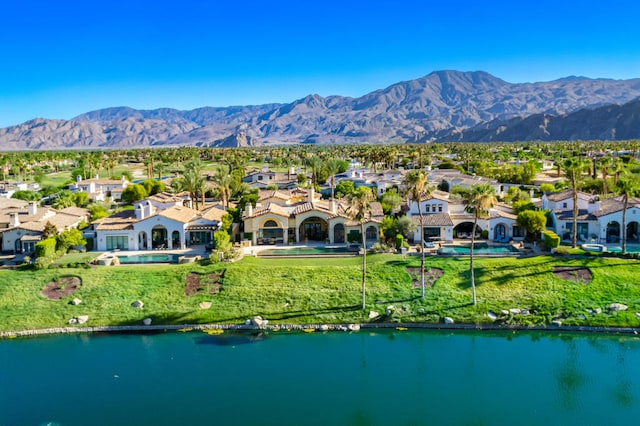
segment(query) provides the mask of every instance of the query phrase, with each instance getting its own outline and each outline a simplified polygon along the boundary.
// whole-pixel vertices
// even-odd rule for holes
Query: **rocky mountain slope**
[[[640,97],[640,79],[626,80],[591,79],[580,77],[571,77],[549,82],[511,84],[484,72],[439,71],[418,79],[398,83],[357,98],[311,95],[288,104],[268,104],[255,106],[207,107],[184,111],[167,108],[152,110],[137,110],[125,107],[111,108],[85,113],[71,120],[55,120],[37,119],[0,130],[0,149],[34,149],[162,146],[169,145],[230,146],[278,143],[366,143],[447,140],[502,140],[500,136],[518,140],[539,139],[546,135],[534,121],[544,117],[556,123],[555,117],[566,117],[556,122],[570,123],[566,118],[599,121],[587,112],[574,116],[575,112],[585,109],[603,112],[599,107],[624,104]],[[628,134],[617,129],[605,128],[590,133],[606,139],[619,139]],[[566,139],[555,135],[573,135],[577,132],[554,129],[552,139]],[[640,137],[640,129],[635,133],[630,129],[632,137]],[[581,126],[571,121],[574,128]]]

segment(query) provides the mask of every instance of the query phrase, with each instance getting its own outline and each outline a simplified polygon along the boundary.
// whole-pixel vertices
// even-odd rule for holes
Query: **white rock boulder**
[[[144,307],[144,303],[140,300],[136,300],[130,305],[134,308],[138,309],[142,309]]]
[[[454,324],[454,320],[450,317],[444,317],[444,323],[447,324]]]
[[[620,303],[611,303],[607,308],[612,311],[624,311],[628,309],[628,306]]]

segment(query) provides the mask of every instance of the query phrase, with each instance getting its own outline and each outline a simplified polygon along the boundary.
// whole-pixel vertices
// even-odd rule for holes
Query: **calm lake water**
[[[297,334],[282,332],[259,336],[250,334],[211,336],[199,332],[146,335],[74,335],[0,341],[0,425],[38,425],[50,423],[64,425],[386,425],[477,425],[516,424],[520,425],[635,424],[640,416],[640,339],[630,336],[578,334],[436,332],[432,331],[362,331],[358,333]]]

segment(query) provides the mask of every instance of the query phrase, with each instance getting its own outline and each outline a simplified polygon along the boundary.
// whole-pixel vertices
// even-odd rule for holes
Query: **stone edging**
[[[575,332],[602,333],[629,334],[639,335],[640,327],[610,327],[600,326],[596,327],[582,326],[503,326],[488,324],[454,324],[432,323],[364,323],[362,324],[288,324],[270,325],[259,327],[243,324],[194,324],[172,325],[159,325],[105,326],[67,327],[0,332],[0,339],[5,338],[59,334],[118,332],[176,331],[184,329],[201,330],[210,330],[215,329],[240,331],[257,330],[272,331],[284,329],[288,330],[341,331],[356,331],[360,329],[392,329],[403,328],[416,330],[420,329],[439,330],[505,331],[547,331],[560,332],[564,331]]]

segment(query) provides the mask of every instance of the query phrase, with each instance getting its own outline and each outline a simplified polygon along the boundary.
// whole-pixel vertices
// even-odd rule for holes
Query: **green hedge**
[[[559,235],[558,235],[554,232],[549,230],[545,230],[542,234],[543,234],[543,239],[545,246],[549,249],[555,248],[559,247],[560,243],[561,240]]]
[[[35,254],[37,258],[43,257],[47,258],[55,255],[56,251],[56,239],[52,237],[46,239],[36,243],[35,248]]]

